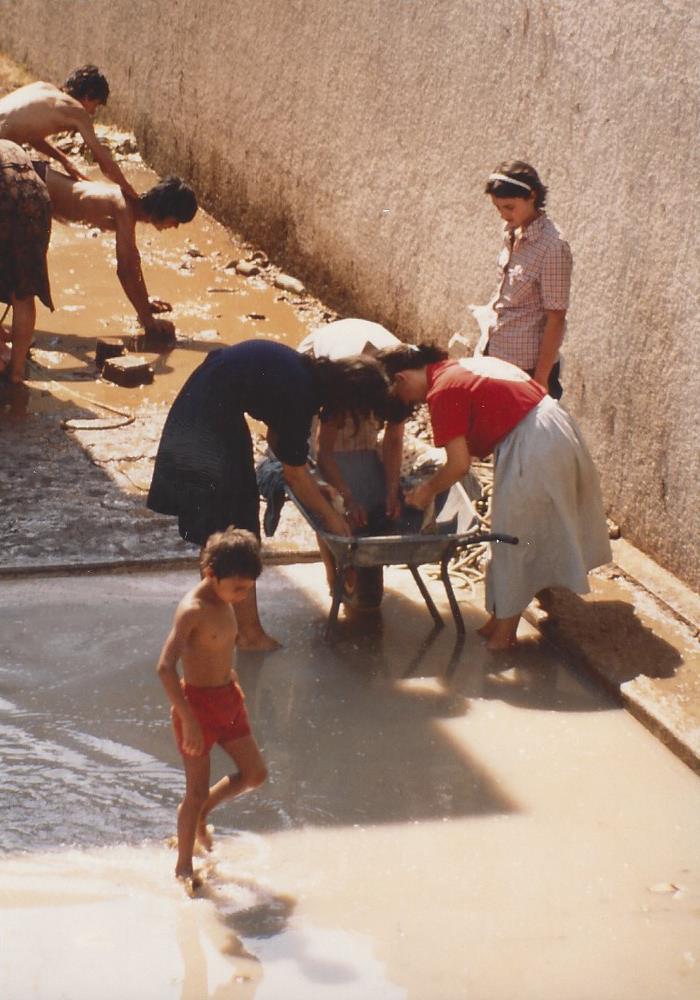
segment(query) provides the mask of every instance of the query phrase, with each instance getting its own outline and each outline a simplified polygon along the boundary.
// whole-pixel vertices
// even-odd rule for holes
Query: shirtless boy
[[[236,617],[232,605],[242,602],[250,592],[262,569],[257,538],[244,529],[229,528],[211,536],[203,548],[200,563],[202,579],[181,601],[159,659],[158,674],[172,705],[171,714],[176,741],[183,758],[186,780],[185,795],[178,809],[178,855],[175,873],[191,889],[197,889],[202,882],[194,875],[192,857],[195,839],[210,851],[211,841],[206,825],[206,817],[219,803],[262,785],[267,776],[266,766],[250,729],[245,703],[232,662],[237,635]],[[238,772],[223,778],[210,788],[210,749],[217,742],[237,765]],[[183,661],[183,680],[177,674],[177,660]]]
[[[43,174],[49,192],[54,220],[66,222],[76,222],[116,233],[117,276],[136,313],[138,321],[146,332],[162,336],[174,336],[174,326],[170,321],[156,318],[155,313],[170,311],[171,305],[158,299],[149,300],[135,237],[136,222],[149,223],[159,230],[176,227],[191,220],[197,212],[197,202],[193,190],[177,177],[168,177],[134,200],[128,199],[116,185],[92,181],[77,181],[49,167]]]
[[[29,144],[38,152],[46,155],[60,163],[69,176],[77,180],[87,180],[65,154],[47,141],[47,136],[66,131],[79,132],[105,177],[120,187],[127,197],[138,198],[137,193],[129,183],[107,148],[100,143],[91,121],[100,105],[106,105],[109,89],[107,81],[94,65],[86,65],[74,71],[61,89],[42,81],[23,86],[0,99],[0,138],[10,140],[18,144]]]

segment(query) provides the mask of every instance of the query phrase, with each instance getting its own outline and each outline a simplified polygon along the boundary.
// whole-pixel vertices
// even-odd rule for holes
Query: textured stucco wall
[[[268,2],[157,0],[0,0],[0,45],[42,77],[60,81],[73,67],[90,60],[99,63],[112,83],[111,115],[134,128],[145,154],[158,170],[185,174],[214,213],[262,244],[335,304],[386,324],[408,338],[439,337],[471,325],[466,304],[487,301],[494,284],[500,224],[482,191],[485,175],[502,157],[516,155],[534,162],[550,189],[549,212],[570,238],[575,257],[574,290],[566,349],[566,403],[580,419],[599,466],[607,505],[628,538],[696,587],[700,584],[698,305],[698,58],[700,27],[695,0],[595,0],[586,6],[567,0],[276,0]]]

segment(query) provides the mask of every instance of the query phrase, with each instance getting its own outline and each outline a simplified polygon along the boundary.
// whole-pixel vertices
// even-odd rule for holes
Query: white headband
[[[489,177],[489,181],[502,181],[512,185],[520,186],[532,194],[532,187],[523,181],[517,180],[504,174],[498,173],[492,173]]]

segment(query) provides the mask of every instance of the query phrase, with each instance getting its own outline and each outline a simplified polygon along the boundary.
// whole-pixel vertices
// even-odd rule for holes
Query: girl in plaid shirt
[[[485,189],[505,223],[503,245],[499,258],[500,283],[492,303],[494,318],[482,353],[508,361],[525,370],[555,398],[561,398],[562,390],[559,380],[559,349],[565,333],[565,321],[569,300],[572,260],[570,248],[560,231],[548,218],[544,210],[547,191],[534,168],[524,161],[503,161],[489,177]]]

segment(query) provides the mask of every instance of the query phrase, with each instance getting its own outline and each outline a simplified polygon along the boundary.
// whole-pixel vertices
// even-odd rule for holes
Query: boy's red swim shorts
[[[208,754],[215,743],[223,743],[250,735],[251,730],[243,694],[238,684],[233,681],[226,685],[213,687],[199,687],[181,682],[185,696],[200,724],[204,739],[204,748],[200,754],[187,756],[204,756]],[[182,724],[179,715],[173,709],[171,714],[176,741],[180,751],[184,756]]]

